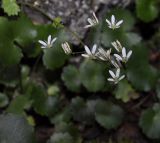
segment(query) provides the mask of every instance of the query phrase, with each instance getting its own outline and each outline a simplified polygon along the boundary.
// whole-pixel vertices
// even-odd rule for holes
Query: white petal
[[[89,25],[94,25],[94,24],[91,18],[88,18],[87,21],[91,24]]]
[[[118,68],[116,72],[116,77],[118,78],[120,74],[120,69]]]
[[[115,57],[121,61],[122,61],[122,57],[117,54],[114,54]]]
[[[111,23],[107,18],[106,21],[110,27]]]
[[[51,42],[51,35],[48,36],[48,41],[47,41],[49,45]]]
[[[94,43],[92,50],[92,54],[95,54],[97,47],[96,43],[95,45]]]
[[[132,54],[132,51],[130,50],[127,55],[127,59],[129,59]]]
[[[51,42],[52,45],[57,39],[57,37],[55,37]]]
[[[87,25],[83,28],[88,28],[92,27],[92,25]]]
[[[114,71],[109,70],[110,75],[114,78],[116,77],[114,73],[112,72]]]
[[[113,78],[109,78],[106,80],[114,82],[114,79]]]
[[[44,46],[48,46],[47,45],[44,41],[40,40],[38,42]]]
[[[118,26],[122,24],[123,22],[123,20],[121,20],[115,24],[117,25],[115,26]]]
[[[91,57],[89,55],[85,54],[81,54],[83,57],[87,58]]]
[[[119,68],[119,66],[115,61],[111,60],[112,65],[116,67],[117,68]]]
[[[87,54],[91,55],[92,54],[89,48],[87,48],[89,47],[85,45],[84,47]]]
[[[114,47],[116,47],[117,46],[115,41],[110,43],[112,44],[111,45]]]
[[[114,25],[115,25],[115,16],[113,14],[111,17],[111,24]]]
[[[96,23],[100,23],[99,22],[94,12],[93,11],[93,15],[95,19]]]
[[[122,75],[119,79],[119,81],[125,78],[125,75]]]
[[[122,57],[126,57],[126,50],[123,46],[122,53]]]

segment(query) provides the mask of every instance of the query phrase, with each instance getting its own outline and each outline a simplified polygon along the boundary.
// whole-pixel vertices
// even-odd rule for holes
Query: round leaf
[[[72,137],[69,133],[54,133],[51,137],[49,141],[46,143],[75,143]]]
[[[43,62],[46,67],[46,68],[54,70],[52,69],[55,69],[61,67],[65,62],[67,58],[67,57],[62,50],[60,46],[53,45],[55,46],[53,47],[48,49],[44,49]]]
[[[152,89],[155,85],[157,77],[157,71],[153,67],[149,65],[148,59],[148,55],[147,50],[143,45],[137,45],[139,46],[134,46],[132,50],[133,50],[133,53],[130,60],[128,61],[127,66],[127,76],[128,78],[131,82],[134,87],[139,90],[144,91],[148,91]],[[138,58],[138,62],[137,60]]]
[[[80,75],[82,83],[87,89],[87,90],[91,92],[95,92],[103,90],[106,83],[105,83],[106,81],[106,77],[104,75],[104,65],[102,65],[99,63],[97,63],[92,60],[86,60],[81,64],[80,69]]]
[[[160,104],[154,104],[153,108],[149,108],[144,111],[141,116],[139,124],[143,131],[149,138],[156,139],[160,139],[160,121],[159,123],[160,119]]]
[[[136,0],[136,9],[137,15],[139,18],[145,22],[149,22],[154,20],[158,15],[158,6],[156,9],[156,1],[154,0]]]
[[[113,103],[100,100],[99,99],[99,103],[98,101],[95,108],[96,109],[95,112],[95,118],[98,123],[103,127],[107,129],[112,129],[117,127],[121,124],[123,117],[123,111],[118,105],[114,105]]]
[[[75,66],[72,66],[70,65],[66,67],[63,69],[62,77],[62,81],[63,79],[64,83],[69,90],[73,91],[77,92],[75,91],[79,91],[81,83],[80,76],[79,72]]]

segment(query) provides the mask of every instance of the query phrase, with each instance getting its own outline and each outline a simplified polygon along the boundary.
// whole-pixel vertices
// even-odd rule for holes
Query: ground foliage
[[[86,36],[90,37],[84,42],[92,43],[97,42],[104,48],[108,49],[111,42],[117,39],[128,49],[132,49],[133,54],[124,71],[127,75],[126,79],[121,81],[118,85],[114,85],[107,82],[108,70],[108,66],[102,62],[94,60],[85,60],[79,55],[65,55],[60,44],[68,39],[65,29],[60,22],[60,18],[55,19],[49,24],[35,24],[20,10],[21,6],[14,0],[2,0],[0,10],[4,12],[0,19],[0,110],[1,114],[0,119],[0,143],[41,143],[45,142],[50,143],[115,143],[146,143],[153,142],[158,143],[160,140],[160,57],[160,33],[159,8],[160,4],[158,0],[136,0],[132,6],[125,9],[112,7],[111,11],[106,13],[101,24],[89,30]],[[123,19],[124,23],[122,27],[116,31],[110,30],[105,22],[105,18],[109,18],[113,14],[119,19]],[[46,39],[49,34],[58,38],[53,48],[42,51],[38,42],[39,39]],[[79,52],[83,51],[83,46],[72,46]]]

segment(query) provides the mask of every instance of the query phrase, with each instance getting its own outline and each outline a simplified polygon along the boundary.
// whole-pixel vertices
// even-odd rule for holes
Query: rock
[[[41,9],[48,15],[53,19],[57,17],[61,17],[62,18],[62,22],[67,26],[73,31],[77,33],[81,39],[83,39],[87,30],[88,29],[84,29],[84,27],[87,23],[87,18],[90,17],[91,17],[92,11],[96,11],[95,12],[99,9],[101,4],[105,5],[105,9],[109,9],[107,7],[110,5],[118,5],[125,6],[129,4],[131,0],[35,0],[18,0],[20,1],[29,3]],[[27,7],[25,10],[27,13],[32,19],[34,21],[41,23],[47,23],[47,19],[44,17],[40,16],[40,14],[32,11],[34,10]],[[79,41],[78,41],[70,34],[71,39],[72,43],[78,45],[79,43]]]

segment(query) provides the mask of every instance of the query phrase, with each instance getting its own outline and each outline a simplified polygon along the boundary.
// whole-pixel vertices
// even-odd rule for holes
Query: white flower
[[[123,47],[122,47],[121,43],[117,40],[113,42],[111,42],[111,43],[114,48],[119,52],[121,52]]]
[[[66,55],[67,54],[68,55],[72,53],[72,51],[69,44],[67,43],[69,42],[65,42],[61,44],[62,47]]]
[[[89,24],[84,27],[85,28],[89,28],[94,26],[98,24],[99,22],[99,21],[94,12],[91,14],[93,14],[93,18],[88,18],[87,20]]]
[[[100,52],[97,53],[97,57],[102,60],[105,61],[106,61],[110,60],[111,56],[110,58],[111,50],[111,49],[105,51],[103,48],[99,48],[98,51]]]
[[[123,22],[123,20],[121,20],[117,22],[116,23],[115,16],[113,15],[111,16],[111,20],[110,22],[107,18],[106,21],[108,23],[108,27],[114,30],[115,29],[120,27],[120,26]]]
[[[58,38],[54,38],[52,39],[51,35],[49,35],[47,41],[45,41],[39,40],[38,42],[42,45],[41,48],[51,48],[53,44],[56,40]]]
[[[123,62],[126,63],[132,54],[132,50],[131,50],[127,53],[126,54],[126,50],[124,46],[122,49],[122,56],[118,55],[119,54],[114,54],[114,55],[118,60]]]
[[[114,82],[114,84],[116,84],[126,76],[124,75],[120,76],[120,69],[119,67],[116,71],[116,73],[112,72],[114,71],[109,70],[109,72],[111,76],[111,78],[108,78],[108,81]]]
[[[98,45],[94,44],[92,50],[89,49],[88,46],[85,45],[84,47],[86,52],[86,54],[82,54],[83,57],[87,58],[96,59],[96,52],[97,46]]]

